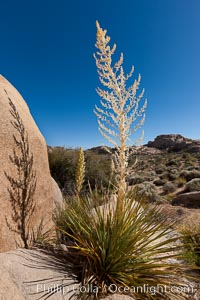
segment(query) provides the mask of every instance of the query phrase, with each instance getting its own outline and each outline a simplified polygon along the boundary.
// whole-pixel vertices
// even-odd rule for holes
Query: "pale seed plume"
[[[110,38],[107,34],[106,36],[107,31],[101,28],[98,22],[96,22],[97,31],[95,47],[98,49],[94,55],[100,82],[104,88],[98,87],[96,91],[101,98],[100,102],[101,106],[96,106],[94,111],[97,117],[98,124],[100,133],[117,149],[114,156],[114,160],[117,176],[118,202],[122,199],[126,191],[126,175],[129,156],[130,154],[128,145],[131,137],[135,131],[139,129],[143,125],[145,118],[145,111],[147,104],[147,100],[144,100],[142,106],[140,103],[144,95],[144,89],[140,90],[138,96],[137,94],[140,84],[141,78],[140,74],[129,86],[128,82],[132,77],[134,70],[133,65],[129,74],[125,74],[123,67],[123,56],[122,52],[119,59],[115,64],[111,61],[116,49],[115,43],[111,48],[109,44]]]

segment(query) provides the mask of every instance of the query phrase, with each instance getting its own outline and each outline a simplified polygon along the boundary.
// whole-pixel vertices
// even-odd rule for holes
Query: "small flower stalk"
[[[82,147],[80,147],[79,154],[78,162],[76,172],[76,190],[78,194],[79,196],[82,189],[84,181],[85,175],[85,162],[84,153]]]
[[[128,144],[130,144],[130,139],[133,133],[139,129],[143,124],[145,119],[145,111],[147,104],[147,100],[145,100],[141,106],[140,103],[144,95],[144,88],[140,91],[138,96],[136,95],[139,89],[141,78],[140,74],[138,77],[132,84],[128,85],[129,80],[131,80],[134,70],[133,65],[129,74],[125,74],[123,67],[123,54],[121,53],[119,60],[113,65],[112,58],[116,49],[115,43],[112,48],[109,46],[110,37],[106,35],[107,31],[101,28],[98,22],[96,22],[97,32],[97,39],[95,44],[97,51],[94,55],[100,82],[104,88],[98,87],[96,91],[101,98],[100,102],[101,106],[95,106],[94,114],[96,114],[100,133],[113,145],[116,149],[113,159],[117,176],[116,175],[117,189],[117,200],[118,209],[121,210],[123,205],[123,199],[127,190],[126,179],[127,170],[130,153]]]

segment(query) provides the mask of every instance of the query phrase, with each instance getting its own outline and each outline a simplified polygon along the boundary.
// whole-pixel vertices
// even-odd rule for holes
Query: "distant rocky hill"
[[[164,135],[159,135],[153,140],[155,141],[150,141],[146,144],[143,146],[139,148],[139,152],[141,153],[152,154],[158,154],[164,151],[174,152],[187,151],[191,153],[195,153],[200,152],[200,138],[199,140],[195,140],[184,137],[182,135],[178,134],[168,134]],[[97,154],[107,154],[109,151],[112,152],[115,150],[109,147],[97,146],[99,147],[94,147],[90,149],[87,149]],[[135,146],[131,146],[136,150],[138,149]]]
[[[190,152],[199,152],[200,150],[200,140],[195,140],[184,137],[182,135],[178,134],[169,134],[165,135],[160,135],[155,138],[154,141],[149,141],[145,146],[149,147],[150,148],[155,148],[161,150],[166,150],[174,152],[185,151],[183,150]]]
[[[183,136],[179,134],[165,134],[167,135],[162,134],[164,135],[159,135],[153,140],[155,141],[150,141],[146,144],[142,146],[138,149],[137,147],[133,146],[132,147],[133,152],[146,154],[153,155],[162,153],[164,151],[171,152],[175,152],[186,151],[190,153],[195,153],[200,152],[200,139],[196,140],[191,139]],[[96,146],[98,147],[93,147],[86,150],[86,152],[90,151],[91,152],[98,155],[107,155],[105,154],[113,153],[115,149],[107,146]],[[48,151],[49,153],[53,151],[53,149],[59,149],[63,150],[68,148],[58,146],[48,146]]]
[[[98,147],[94,147],[87,150],[89,151],[93,151],[92,152],[99,155],[103,154],[105,155],[111,152],[113,152],[113,149],[110,147],[100,146],[96,146]]]

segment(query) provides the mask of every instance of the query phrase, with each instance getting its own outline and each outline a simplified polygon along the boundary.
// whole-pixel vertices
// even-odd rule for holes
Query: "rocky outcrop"
[[[51,177],[52,181],[53,196],[54,200],[54,205],[57,210],[62,209],[64,207],[64,203],[63,198],[61,191],[58,186],[58,185],[54,179],[52,178]]]
[[[179,134],[170,134],[166,135],[160,135],[155,138],[154,141],[149,141],[147,145],[145,146],[162,150],[168,150],[176,152],[184,150],[186,150],[190,152],[196,152],[200,151],[200,140],[194,140],[187,138],[186,138]]]
[[[183,206],[189,208],[200,208],[200,192],[197,191],[197,192],[184,193],[179,195],[172,200],[172,205],[176,205]]]
[[[150,156],[151,155],[157,155],[162,153],[162,151],[158,149],[145,146],[143,146],[140,148],[139,146],[138,151],[137,149],[135,153],[148,155]]]
[[[18,92],[4,77],[0,76],[0,157],[1,166],[0,173],[0,252],[8,251],[16,248],[15,240],[17,239],[17,235],[12,232],[8,227],[6,223],[6,218],[9,220],[12,211],[8,189],[10,187],[10,183],[6,177],[5,172],[14,178],[17,179],[16,167],[10,161],[9,156],[13,156],[13,149],[17,149],[12,135],[16,135],[16,131],[11,123],[13,120],[10,109],[8,97],[10,97],[20,116],[24,125],[25,129],[28,134],[30,151],[33,153],[33,167],[36,173],[36,177],[37,181],[36,190],[34,195],[35,209],[31,218],[31,227],[36,228],[40,223],[43,218],[43,224],[46,224],[46,229],[49,229],[53,225],[51,220],[53,211],[55,207],[55,193],[57,198],[56,203],[62,202],[62,197],[60,200],[59,189],[55,183],[52,184],[52,180],[49,169],[46,143],[31,115],[28,107],[26,103]]]
[[[62,299],[69,300],[77,286],[74,280],[66,272],[59,270],[58,264],[56,258],[50,256],[35,250],[23,250],[19,249],[17,250],[0,254],[0,274],[1,278],[0,283],[0,300],[32,300],[45,299],[45,295],[52,293],[51,300],[60,300]],[[64,289],[58,287],[63,284],[66,284]],[[52,294],[57,291],[58,293]]]
[[[106,155],[112,152],[113,152],[114,149],[107,146],[103,147],[105,146],[96,146],[98,147],[94,147],[87,150],[90,151],[94,153],[95,154],[102,155]]]

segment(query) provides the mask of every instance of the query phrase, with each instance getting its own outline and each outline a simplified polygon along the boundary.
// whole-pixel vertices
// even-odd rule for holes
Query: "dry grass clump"
[[[183,187],[186,183],[187,182],[185,178],[183,177],[178,177],[175,179],[175,183],[177,184],[177,187]]]
[[[182,239],[185,247],[184,256],[184,257],[187,261],[195,266],[200,267],[200,215],[198,214],[194,217],[188,217],[183,224],[178,227],[178,231],[182,234]]]

